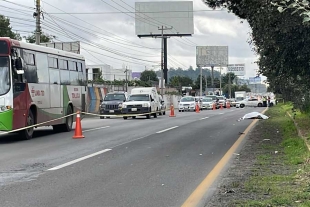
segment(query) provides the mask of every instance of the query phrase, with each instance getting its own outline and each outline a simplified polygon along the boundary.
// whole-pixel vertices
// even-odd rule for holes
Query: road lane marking
[[[85,130],[82,132],[86,132],[98,130],[108,128],[111,126],[103,126],[105,127],[100,127],[92,129]]]
[[[225,113],[219,113],[221,115]]]
[[[183,204],[182,207],[196,207],[201,202],[203,197],[207,192],[210,187],[220,174],[221,172],[232,156],[236,151],[249,132],[252,128],[258,121],[258,119],[254,119],[251,123],[246,129],[244,132],[244,134],[240,135],[236,142],[235,142],[222,158],[205,178],[197,187],[187,199]],[[263,114],[268,110],[266,109],[261,113]]]
[[[63,164],[52,168],[48,169],[48,171],[53,171],[58,170],[60,169],[76,163],[87,159],[93,157],[104,153],[113,150],[111,149],[104,149],[106,150],[102,150],[92,154],[85,156],[69,162]]]
[[[201,118],[200,120],[208,119],[210,117],[203,117],[205,118]]]
[[[174,129],[178,127],[179,126],[173,126],[175,127],[171,127],[160,131],[156,132],[157,134],[161,133]]]

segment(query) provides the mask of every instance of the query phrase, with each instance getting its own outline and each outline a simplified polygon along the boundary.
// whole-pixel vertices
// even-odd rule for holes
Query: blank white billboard
[[[229,73],[233,73],[237,76],[244,76],[246,72],[245,69],[245,64],[229,64],[227,68],[227,72]]]
[[[228,65],[228,46],[197,46],[196,49],[196,62],[197,66],[204,67],[210,67],[212,66],[217,67],[221,66],[223,67],[227,67]]]
[[[160,36],[162,31],[157,28],[164,26],[168,28],[173,26],[173,29],[164,31],[164,36],[189,36],[194,34],[193,4],[193,1],[163,1],[159,2],[135,2],[135,30],[137,36]]]

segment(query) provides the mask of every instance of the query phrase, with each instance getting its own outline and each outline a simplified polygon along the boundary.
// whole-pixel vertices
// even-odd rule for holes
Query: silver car
[[[213,106],[215,103],[212,98],[208,97],[206,97],[202,99],[202,108],[204,109],[208,109],[206,110],[211,109],[212,111],[213,107]]]

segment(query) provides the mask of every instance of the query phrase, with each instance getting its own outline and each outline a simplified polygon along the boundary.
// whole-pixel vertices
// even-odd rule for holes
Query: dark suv
[[[102,101],[101,99],[100,111],[100,115],[117,115],[121,114],[122,103],[126,101],[127,99],[127,93],[125,92],[113,92],[106,94],[106,95]],[[104,116],[100,116],[100,119],[104,119]]]

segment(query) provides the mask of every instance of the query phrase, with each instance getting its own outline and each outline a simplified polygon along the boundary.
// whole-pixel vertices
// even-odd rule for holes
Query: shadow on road
[[[0,144],[9,144],[17,142],[26,141],[30,141],[28,140],[23,140],[18,133],[10,133],[12,134],[0,135]],[[53,129],[44,129],[40,128],[42,129],[36,130],[35,129],[34,133],[32,140],[33,139],[43,138],[53,134],[60,134],[55,132],[54,133]],[[73,130],[72,132],[74,132]]]

